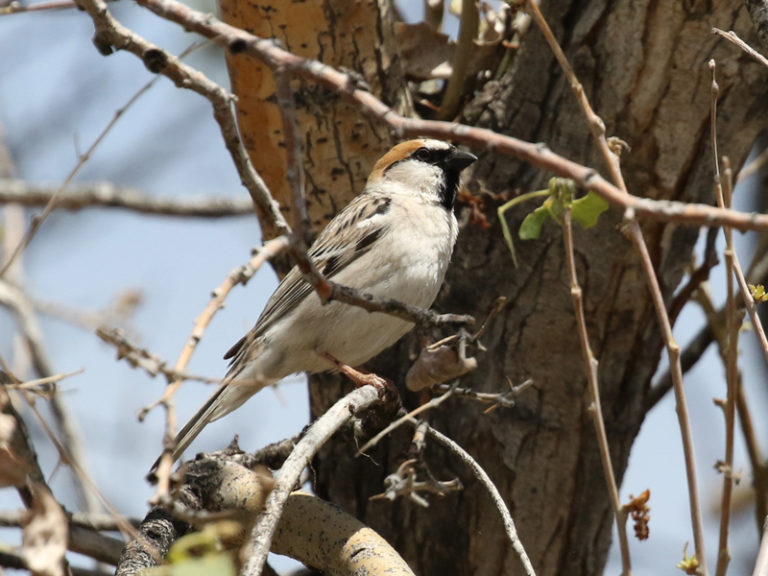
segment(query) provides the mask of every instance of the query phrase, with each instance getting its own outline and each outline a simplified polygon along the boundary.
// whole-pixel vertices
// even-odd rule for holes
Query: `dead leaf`
[[[452,63],[456,46],[455,42],[448,36],[431,29],[428,24],[423,22],[415,24],[396,23],[395,32],[404,66],[406,77],[415,80],[448,79],[453,73]],[[466,73],[467,77],[471,77],[482,71],[492,69],[499,55],[497,50],[503,38],[499,35],[496,39],[489,41],[475,41]]]
[[[34,503],[22,525],[22,555],[31,573],[36,576],[61,576],[65,575],[64,562],[68,539],[68,523],[65,513],[48,488],[36,483],[31,486],[34,497]]]
[[[419,80],[439,78],[445,79],[450,77],[452,70],[451,62],[456,44],[446,35],[432,30],[425,22],[415,24],[397,23],[394,28],[401,56],[405,64],[405,72],[407,77]]]
[[[463,357],[456,348],[444,344],[435,348],[427,347],[422,350],[417,360],[409,370],[406,376],[406,387],[412,391],[418,391],[430,388],[434,385],[456,379],[473,370],[477,367],[477,359]]]

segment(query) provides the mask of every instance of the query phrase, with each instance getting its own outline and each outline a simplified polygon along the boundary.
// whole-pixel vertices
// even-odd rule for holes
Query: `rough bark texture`
[[[380,95],[402,114],[409,114],[412,108],[394,43],[393,15],[389,2],[378,5],[375,0],[315,0],[300,2],[268,0],[220,0],[222,19],[262,37],[273,38],[297,55],[317,59],[333,67],[354,71],[373,93]],[[311,223],[317,231],[359,192],[380,152],[394,143],[386,127],[370,122],[336,94],[322,87],[294,81],[298,122],[304,141],[307,204]],[[291,208],[290,188],[285,178],[286,162],[283,147],[283,125],[275,94],[275,80],[268,66],[247,56],[228,54],[228,64],[234,92],[238,97],[237,107],[238,121],[245,145],[255,166],[287,214]],[[264,228],[265,239],[271,237],[274,231]]]
[[[440,310],[483,316],[498,295],[507,296],[511,302],[483,340],[488,349],[478,370],[461,382],[484,391],[502,391],[509,376],[515,383],[532,376],[537,386],[521,395],[517,407],[482,415],[484,407],[458,399],[445,404],[431,417],[434,425],[466,447],[487,470],[507,499],[521,535],[539,575],[601,573],[610,542],[612,517],[594,437],[559,228],[548,224],[542,239],[518,244],[521,268],[513,269],[496,222],[488,231],[467,223],[462,231],[449,277],[437,305]],[[633,148],[622,160],[629,189],[640,196],[712,203],[712,165],[709,137],[710,74],[705,64],[710,57],[717,59],[720,90],[719,149],[740,166],[757,134],[768,126],[768,73],[709,32],[712,26],[736,30],[742,37],[753,38],[746,9],[740,0],[711,3],[620,0],[615,2],[544,2],[542,8],[610,134],[620,137]],[[317,489],[389,538],[419,574],[520,574],[522,569],[485,494],[449,456],[429,447],[426,459],[438,477],[454,474],[466,481],[466,490],[435,501],[425,510],[406,502],[368,502],[371,495],[382,491],[382,481],[406,455],[408,436],[404,433],[374,451],[371,459],[355,459],[348,438],[339,438],[316,462]],[[593,229],[576,233],[577,259],[593,347],[600,360],[600,386],[615,470],[621,476],[643,417],[643,400],[662,351],[662,342],[637,256],[618,228],[622,215],[612,211]],[[545,142],[555,151],[604,171],[586,124],[558,67],[537,29],[527,35],[520,52],[498,81],[487,83],[464,111],[465,120],[531,141]],[[696,229],[653,225],[644,229],[667,298],[678,284],[698,233]],[[478,162],[470,188],[497,193],[541,188],[550,175],[490,153]],[[377,361],[378,372],[402,381],[416,337]],[[322,376],[313,385],[312,415],[320,414],[340,393],[332,378]],[[525,208],[509,218],[513,228],[519,224]]]

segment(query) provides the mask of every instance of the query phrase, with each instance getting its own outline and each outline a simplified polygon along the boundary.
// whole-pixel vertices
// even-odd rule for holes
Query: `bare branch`
[[[302,472],[322,445],[343,425],[356,414],[379,401],[378,391],[372,386],[365,386],[355,390],[338,401],[310,427],[294,449],[277,474],[275,487],[268,498],[265,511],[259,518],[250,533],[248,543],[241,553],[244,560],[243,576],[256,576],[260,574],[267,557],[275,530],[287,497],[294,488]]]
[[[575,181],[583,188],[593,190],[613,206],[627,211],[630,218],[635,216],[657,221],[671,221],[693,226],[720,226],[726,224],[738,230],[768,230],[768,215],[725,210],[702,204],[647,199],[631,195],[606,180],[593,169],[569,160],[550,151],[545,145],[526,142],[485,129],[459,124],[402,117],[369,92],[357,86],[353,77],[314,60],[302,58],[284,50],[271,41],[253,35],[217,20],[209,14],[196,11],[175,0],[136,0],[142,5],[164,18],[179,23],[184,27],[223,44],[231,51],[246,53],[263,61],[272,66],[282,66],[290,73],[319,83],[353,102],[364,115],[376,121],[386,123],[398,137],[425,136],[451,140],[485,150],[511,156]],[[130,46],[126,47],[141,57],[141,51]],[[190,76],[188,82],[190,88],[196,89]],[[100,20],[97,26],[102,27],[108,25]],[[81,0],[88,3],[101,0]]]
[[[280,212],[279,206],[272,196],[263,180],[255,170],[241,141],[232,107],[233,96],[201,73],[123,26],[111,15],[104,0],[77,0],[78,7],[86,11],[94,22],[95,30],[94,43],[103,55],[108,55],[115,49],[128,51],[140,58],[151,72],[162,74],[171,80],[178,87],[192,90],[203,96],[212,104],[214,116],[220,127],[226,146],[232,157],[243,184],[250,193],[255,205],[259,208],[265,233],[282,234],[290,232],[290,227]]]
[[[726,32],[718,28],[712,28],[712,33],[717,35],[729,41],[737,46],[754,59],[761,64],[768,67],[768,59],[767,59],[742,40],[735,32],[731,31]]]
[[[593,421],[603,469],[617,530],[622,561],[622,575],[631,576],[632,568],[626,527],[627,515],[621,505],[617,484],[610,455],[610,449],[603,419],[598,380],[598,371],[599,363],[593,354],[589,339],[583,303],[583,294],[578,279],[574,252],[571,210],[569,206],[564,215],[563,227],[566,258],[570,278],[571,292],[578,333],[591,401],[588,411]]]
[[[129,108],[146,92],[153,86],[157,78],[154,78],[139,89],[114,115],[84,154],[80,155],[75,165],[63,182],[49,198],[42,212],[34,217],[30,226],[11,254],[7,256],[0,270],[0,277],[4,276],[6,272],[14,261],[30,242],[42,224],[54,209],[58,196],[64,191],[100,144],[112,129],[123,114]]]
[[[427,431],[428,435],[457,456],[471,471],[489,493],[496,507],[501,515],[505,530],[514,550],[519,556],[525,572],[527,576],[535,576],[535,572],[530,560],[517,534],[514,522],[504,501],[491,479],[482,468],[460,445],[430,426]],[[417,427],[418,421],[412,419],[410,423]]]
[[[22,5],[18,0],[13,0],[5,6],[0,6],[0,16],[10,15],[14,14],[30,12],[47,11],[54,11],[77,8],[74,0],[55,0],[30,4],[26,5]]]
[[[238,284],[246,284],[265,262],[281,253],[288,245],[288,238],[283,235],[269,241],[255,251],[249,262],[232,270],[225,280],[213,291],[211,300],[196,320],[192,331],[176,362],[173,372],[179,374],[185,370],[197,346],[214,315],[222,308],[229,293]],[[176,426],[176,418],[173,397],[182,382],[182,378],[174,377],[159,400],[141,411],[139,416],[142,420],[148,411],[161,404],[166,408],[166,423],[164,439],[164,450],[157,467],[156,475],[158,480],[155,499],[161,499],[169,491],[169,478],[173,461],[172,455]]]
[[[182,217],[196,217],[215,218],[255,214],[253,202],[249,198],[208,195],[165,198],[147,194],[139,190],[121,187],[110,182],[96,182],[91,184],[70,184],[65,191],[59,193],[54,203],[54,210],[61,209],[75,211],[90,208],[118,208],[145,214]],[[46,206],[57,192],[57,188],[27,182],[23,180],[0,179],[0,203],[13,203],[28,207]]]
[[[734,280],[736,252],[734,248],[731,229],[726,226],[723,230],[726,242],[726,248],[724,252],[727,288],[726,297],[726,333],[727,343],[725,353],[727,400],[723,407],[725,416],[725,451],[722,495],[721,496],[719,542],[715,576],[725,576],[730,559],[728,542],[733,484],[733,467],[736,401],[739,383],[738,362],[738,340],[742,314],[737,315]],[[709,67],[712,73],[711,90],[710,124],[711,142],[715,180],[715,190],[718,207],[730,207],[732,194],[730,172],[728,167],[728,184],[724,195],[720,172],[717,143],[717,104],[719,89],[716,79],[716,62],[712,58],[709,62]]]

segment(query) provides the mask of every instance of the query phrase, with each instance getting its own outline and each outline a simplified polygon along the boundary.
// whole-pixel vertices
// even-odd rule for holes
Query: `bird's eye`
[[[426,162],[430,161],[431,157],[430,151],[426,148],[418,148],[413,154],[414,158],[421,161]]]

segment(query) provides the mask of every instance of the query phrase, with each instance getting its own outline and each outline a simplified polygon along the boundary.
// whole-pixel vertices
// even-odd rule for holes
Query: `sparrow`
[[[430,308],[443,282],[458,234],[458,225],[453,209],[460,182],[460,172],[478,158],[445,142],[431,139],[416,139],[397,144],[377,161],[361,193],[330,221],[309,249],[309,258],[325,278],[375,297],[387,297],[422,308]],[[216,420],[235,410],[259,390],[297,372],[316,373],[333,370],[336,366],[328,356],[345,365],[357,367],[392,345],[413,328],[413,323],[379,312],[370,313],[358,307],[338,302],[323,303],[295,266],[284,278],[270,298],[254,327],[223,356],[232,362],[221,384],[177,435],[172,456],[175,461],[209,422]]]

